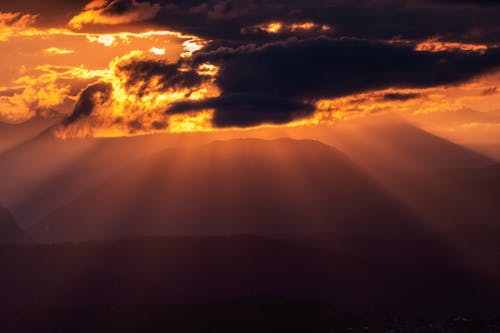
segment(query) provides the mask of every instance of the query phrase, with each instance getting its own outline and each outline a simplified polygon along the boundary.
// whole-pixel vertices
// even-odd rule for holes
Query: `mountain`
[[[9,174],[0,183],[0,201],[6,204],[15,214],[19,219],[19,223],[24,226],[29,225],[46,215],[61,204],[65,204],[87,188],[98,184],[118,170],[124,165],[142,156],[164,149],[175,139],[160,140],[153,136],[148,136],[129,138],[95,138],[62,140],[53,136],[50,130],[46,130],[0,154],[0,174]]]
[[[474,150],[479,152],[497,161],[500,161],[500,147],[499,140],[497,140],[493,139],[492,142],[484,142],[476,143],[478,142],[467,143],[467,146]]]
[[[316,135],[318,139],[334,146],[343,152],[373,178],[408,207],[418,219],[437,231],[445,233],[459,225],[489,223],[500,220],[500,209],[497,203],[499,196],[493,193],[496,182],[487,180],[480,188],[452,176],[457,168],[466,172],[483,174],[498,162],[475,151],[423,130],[401,120],[384,117],[374,118],[342,123],[329,129],[318,128]]]
[[[374,118],[342,123],[330,129],[317,130],[316,139],[338,148],[354,161],[365,168],[387,171],[406,172],[430,172],[448,168],[465,167],[471,168],[488,166],[495,163],[496,161],[477,152],[426,131],[402,120],[383,117],[380,119]]]
[[[191,146],[211,142],[215,139],[208,134],[189,133],[181,134],[163,134],[128,137],[98,138],[72,138],[63,140],[57,138],[52,134],[51,129],[45,128],[32,136],[27,137],[17,144],[4,151],[0,151],[0,174],[9,174],[0,181],[0,202],[4,203],[18,218],[19,224],[26,227],[38,221],[60,205],[66,204],[89,187],[95,186],[122,168],[137,159],[160,151],[170,147]],[[28,122],[23,124],[11,125],[0,123],[0,145],[3,140],[17,140],[25,127],[29,125],[36,125]],[[4,127],[10,129],[3,133]]]
[[[36,137],[45,130],[58,122],[58,119],[46,119],[38,116],[30,120],[22,123],[16,124],[5,123],[0,120],[0,154],[16,147]]]
[[[198,147],[179,149],[168,149],[127,166],[100,186],[85,191],[70,203],[55,210],[31,229],[39,238],[47,240],[80,240],[127,237],[141,235],[198,235],[253,234],[282,236],[312,234],[321,232],[368,233],[387,229],[391,232],[414,232],[412,219],[401,205],[370,179],[342,153],[331,147],[316,141],[283,139],[273,140],[242,139],[216,142]]]
[[[464,235],[468,235],[471,239],[475,239],[476,243],[488,246],[496,242],[500,239],[500,208],[498,204],[500,196],[500,163],[486,167],[478,168],[460,168],[444,170],[434,174],[434,178],[439,179],[442,187],[453,187],[454,190],[459,189],[461,193],[465,194],[463,200],[463,205],[470,215],[469,219],[470,223],[463,223],[457,227],[462,230]],[[466,211],[461,214],[466,216]],[[455,210],[459,210],[455,205]]]
[[[0,154],[0,174],[9,174],[0,183],[0,202],[4,203],[16,216],[20,225],[27,228],[40,220],[62,205],[67,205],[85,190],[99,185],[107,178],[135,160],[169,148],[181,148],[210,143],[216,140],[232,140],[242,136],[273,140],[284,136],[301,140],[311,138],[339,149],[371,176],[379,176],[380,170],[405,174],[419,172],[433,172],[442,168],[473,167],[489,165],[492,161],[475,152],[435,136],[400,120],[379,120],[375,119],[344,122],[331,126],[304,127],[279,129],[261,128],[244,131],[219,131],[207,133],[162,134],[136,137],[74,139],[59,140],[46,131]],[[12,130],[5,133],[16,136],[17,132]],[[20,129],[21,124],[9,127]],[[7,135],[0,134],[0,140]],[[397,178],[395,186],[400,182]]]
[[[8,210],[0,205],[0,244],[18,244],[31,243],[32,241],[28,235],[24,231],[20,229],[16,223],[14,218]]]

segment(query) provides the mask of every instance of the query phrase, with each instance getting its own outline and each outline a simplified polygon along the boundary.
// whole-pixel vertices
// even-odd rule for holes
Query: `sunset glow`
[[[0,119],[9,122],[24,122],[41,113],[52,116],[69,117],[84,88],[98,82],[110,84],[111,90],[108,97],[92,95],[97,102],[91,115],[62,125],[54,133],[59,137],[113,136],[132,135],[162,132],[194,131],[217,128],[211,124],[211,118],[203,109],[199,115],[169,116],[167,110],[176,103],[186,101],[198,101],[219,96],[221,90],[217,83],[220,65],[207,62],[192,65],[192,58],[210,44],[208,40],[181,32],[153,29],[140,32],[140,22],[153,18],[160,10],[159,5],[132,1],[130,11],[125,15],[110,15],[111,5],[108,1],[91,1],[64,26],[37,27],[38,14],[18,12],[2,12],[0,16],[0,42],[8,49],[20,49],[16,54],[2,53],[3,63],[9,64],[2,71],[0,102]],[[496,86],[500,84],[499,76],[491,75],[487,79],[475,78],[473,82],[462,82],[454,86],[442,85],[421,89],[399,89],[395,87],[352,94],[336,98],[323,98],[314,103],[315,112],[310,116],[292,121],[284,126],[321,123],[330,124],[354,117],[368,117],[372,114],[383,112],[408,115],[449,112],[470,108],[482,112],[494,111],[489,106],[499,101]],[[160,75],[129,81],[131,73],[120,68],[134,61],[159,67],[179,63],[177,71],[188,74],[192,71],[201,77],[194,86],[165,86]],[[312,33],[318,36],[336,34],[331,26],[310,21],[287,23],[276,21],[241,30],[244,35],[256,29],[272,34]],[[414,44],[417,52],[441,53],[458,52],[484,54],[495,45],[451,42],[431,38]],[[102,33],[83,31],[93,25],[109,26],[113,29]],[[137,24],[130,31],[120,29],[124,24]],[[311,103],[303,98],[300,103]]]

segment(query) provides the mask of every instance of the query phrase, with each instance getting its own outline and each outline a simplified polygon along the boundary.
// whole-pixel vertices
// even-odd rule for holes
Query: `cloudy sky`
[[[20,0],[0,3],[0,122],[23,123],[38,117],[58,119],[59,125],[53,132],[58,137],[119,136],[166,132],[209,131],[260,126],[303,126],[334,123],[348,119],[384,113],[396,114],[461,135],[500,130],[500,74],[500,2],[492,0],[219,0],[150,0],[39,1]]]

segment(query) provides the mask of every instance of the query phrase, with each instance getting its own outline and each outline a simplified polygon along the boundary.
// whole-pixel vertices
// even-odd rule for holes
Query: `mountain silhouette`
[[[135,160],[169,148],[182,148],[211,143],[216,139],[232,140],[243,135],[238,131],[226,131],[207,133],[163,134],[147,136],[116,138],[100,138],[60,140],[52,136],[50,131],[46,131],[5,152],[0,154],[0,173],[10,175],[0,182],[0,201],[7,205],[16,216],[20,225],[27,228],[40,220],[62,205],[66,205],[88,188],[97,186],[109,177]],[[345,154],[365,171],[377,174],[380,170],[405,174],[417,172],[432,172],[445,168],[470,167],[482,167],[494,162],[473,151],[438,137],[401,121],[374,121],[352,121],[332,126],[321,126],[305,129],[295,128],[289,132],[277,131],[265,128],[245,131],[245,136],[269,140],[289,135],[296,139],[311,138],[337,148]]]
[[[318,131],[317,139],[338,148],[357,163],[368,168],[401,172],[431,172],[443,169],[454,168],[472,168],[489,166],[496,161],[470,149],[433,134],[402,120],[383,117],[379,119],[361,120],[338,125],[330,130]]]
[[[500,163],[486,167],[478,168],[463,168],[444,170],[434,175],[434,178],[439,179],[441,187],[453,187],[456,199],[459,193],[462,193],[461,201],[457,208],[457,203],[450,203],[450,210],[455,209],[464,219],[455,219],[462,222],[457,227],[457,231],[467,240],[474,243],[477,247],[485,249],[491,249],[493,245],[497,244],[500,237],[500,208],[498,204],[500,197]]]
[[[168,149],[131,164],[101,185],[86,191],[70,203],[54,211],[31,229],[40,238],[46,240],[81,240],[124,237],[143,235],[199,235],[252,234],[285,236],[332,232],[353,233],[389,229],[393,232],[406,232],[411,218],[401,206],[363,173],[345,155],[333,148],[316,141],[283,139],[269,141],[254,139],[219,141],[199,147],[179,149]]]
[[[56,123],[57,123],[57,119],[45,119],[39,116],[37,116],[32,119],[23,123],[13,124],[2,122],[0,119],[0,154],[15,148],[20,145],[22,145],[37,137],[47,129]]]
[[[31,243],[32,241],[28,235],[17,225],[15,219],[9,211],[5,207],[0,206],[0,244],[20,244]]]

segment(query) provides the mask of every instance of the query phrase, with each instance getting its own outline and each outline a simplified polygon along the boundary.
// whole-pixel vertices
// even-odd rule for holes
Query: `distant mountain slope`
[[[467,146],[474,150],[479,152],[495,160],[496,161],[500,162],[500,140],[494,140],[494,139],[490,142],[484,142],[478,143],[474,142],[470,143],[467,143]]]
[[[316,141],[283,139],[270,141],[251,139],[220,141],[199,147],[182,149],[169,149],[130,165],[102,185],[87,191],[69,204],[56,210],[31,229],[39,238],[51,240],[110,238],[140,235],[207,235],[249,233],[268,235],[299,235],[322,232],[369,232],[386,228],[396,233],[408,227],[403,221],[411,220],[404,210],[339,151]]]
[[[355,162],[368,167],[401,172],[415,171],[419,172],[426,171],[434,171],[442,169],[461,167],[484,167],[495,163],[495,161],[479,153],[435,135],[406,122],[384,118],[379,120],[375,119],[348,122],[339,125],[331,130],[318,134],[318,139],[325,143],[333,145],[345,153]]]
[[[159,148],[155,148],[155,139],[154,135],[135,138],[109,138],[74,139],[62,140],[55,137],[47,130],[28,140],[0,154],[0,174],[9,174],[0,183],[0,201],[6,204],[17,216],[21,225],[25,226],[37,221],[57,207],[80,194],[84,189],[98,184],[115,172],[126,163],[133,161],[139,157],[164,149],[165,143],[161,144]]]
[[[16,223],[14,218],[8,210],[0,205],[0,244],[10,244],[31,243],[32,241],[28,235],[24,231],[20,229]]]
[[[440,187],[453,187],[456,196],[457,189],[463,193],[463,206],[476,214],[470,220],[478,223],[483,220],[488,221],[500,231],[500,163],[486,167],[478,168],[467,168],[449,169],[433,174],[434,178],[439,180]]]
[[[24,123],[16,124],[11,124],[0,121],[0,153],[13,149],[29,140],[35,138],[39,134],[48,128],[57,123],[58,119],[44,119],[40,117],[36,117]]]

